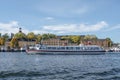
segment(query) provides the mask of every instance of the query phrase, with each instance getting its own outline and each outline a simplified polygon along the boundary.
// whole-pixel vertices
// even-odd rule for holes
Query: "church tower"
[[[22,28],[19,28],[19,33],[22,33]]]

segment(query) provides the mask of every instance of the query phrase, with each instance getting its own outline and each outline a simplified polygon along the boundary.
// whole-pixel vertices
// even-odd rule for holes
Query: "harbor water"
[[[0,80],[120,80],[120,53],[109,53],[101,55],[29,55],[23,52],[13,52],[15,53],[9,52],[0,52]]]

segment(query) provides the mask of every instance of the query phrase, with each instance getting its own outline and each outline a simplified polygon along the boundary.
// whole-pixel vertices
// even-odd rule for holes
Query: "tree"
[[[62,35],[61,40],[69,40],[70,42],[70,36],[63,36]]]
[[[0,36],[1,38],[1,34],[0,32]]]
[[[35,39],[35,34],[32,32],[31,32],[27,34],[27,39],[29,40],[31,40]]]
[[[80,36],[71,36],[71,40],[74,44],[75,43],[79,44],[80,42]]]
[[[92,40],[96,40],[97,39],[96,35],[90,35],[90,36]]]
[[[5,45],[6,39],[7,41],[9,37],[7,33],[5,33],[5,34],[1,36],[1,35],[0,33],[1,38],[0,36],[0,45]]]
[[[106,38],[107,43],[107,47],[111,47],[112,46],[112,42],[110,38]]]
[[[52,38],[56,38],[56,35],[54,34],[48,34],[50,33],[47,34],[50,39]]]
[[[22,39],[26,38],[26,35],[24,33],[20,32],[17,33],[13,36],[18,39]]]
[[[43,34],[42,36],[42,40],[44,40],[49,39],[49,38],[48,34]]]
[[[40,43],[42,39],[42,35],[38,34],[36,36],[36,43]]]
[[[47,33],[49,34],[43,34],[42,36],[42,40],[50,39],[55,38],[56,38],[56,35],[55,34],[51,34]]]
[[[14,37],[14,39],[13,37],[11,41],[10,42],[10,46],[13,48],[18,48],[19,46],[18,39]]]
[[[6,40],[4,41],[8,40],[9,36],[8,37],[8,33],[6,33],[3,35],[1,36]]]
[[[98,38],[94,35],[86,35],[84,38],[84,40],[96,40]]]
[[[4,45],[5,43],[5,38],[1,37],[0,40],[0,45]]]

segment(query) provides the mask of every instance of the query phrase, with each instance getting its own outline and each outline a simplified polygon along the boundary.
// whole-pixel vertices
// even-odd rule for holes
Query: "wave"
[[[1,71],[0,74],[0,78],[13,77],[37,77],[38,76],[39,77],[44,76],[48,76],[58,74],[65,74],[70,72],[66,71],[48,71],[50,70],[46,71],[45,70],[43,71],[31,71],[23,70],[21,71],[16,71],[18,72],[14,71]]]
[[[104,76],[115,75],[119,73],[120,73],[120,68],[115,68],[111,69],[107,71],[100,72],[96,72],[86,73],[82,75],[89,76],[91,75],[92,77],[92,75],[99,76]]]
[[[96,77],[96,80],[115,80],[113,79],[117,80],[115,79],[120,80],[120,76],[116,76],[120,74],[120,68],[113,68],[107,71],[95,72],[91,72],[85,73],[81,76],[88,77],[92,76]],[[111,78],[111,76],[112,76],[112,77]],[[109,78],[106,78],[107,77]],[[101,79],[98,79],[99,78]]]
[[[93,72],[82,73],[79,73],[79,69],[77,72],[76,70],[74,71],[67,69],[62,69],[64,70],[56,69],[58,70],[54,69],[55,70],[46,69],[38,71],[34,70],[34,71],[27,70],[15,71],[0,71],[0,78],[12,78],[10,77],[15,78],[23,77],[27,78],[34,77],[44,78],[42,77],[47,78],[53,78],[70,79],[74,80],[75,79],[84,79],[89,80],[86,78],[90,78],[89,79],[93,77],[96,79],[94,80],[120,80],[120,75],[119,77],[120,72],[120,68],[113,68],[107,71]]]
[[[111,76],[113,77],[107,77],[109,78],[104,77],[106,78],[100,78],[95,80],[120,80],[120,76]]]
[[[1,71],[0,74],[0,78],[11,77],[17,77],[24,76],[22,77],[27,76],[34,76],[32,75],[36,76],[41,75],[45,75],[38,72],[35,72],[31,71],[33,72],[24,71],[20,71],[16,72],[12,71]]]

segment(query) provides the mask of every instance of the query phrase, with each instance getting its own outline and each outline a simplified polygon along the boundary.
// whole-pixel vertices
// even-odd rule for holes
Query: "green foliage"
[[[84,38],[84,40],[94,40],[98,38],[94,35],[86,35]]]
[[[0,36],[1,38],[1,34],[0,32]]]
[[[32,40],[36,38],[34,33],[32,32],[31,32],[27,34],[27,39]]]
[[[76,43],[79,44],[80,42],[80,36],[72,35],[74,36],[68,36],[68,40],[72,43]]]
[[[5,34],[1,36],[1,33],[0,34],[1,38],[0,36],[0,45],[4,45],[6,41],[6,39],[7,41],[9,37],[7,33],[5,33]]]
[[[63,36],[62,35],[61,40],[70,40],[70,37],[68,36]]]
[[[110,38],[106,38],[108,48],[109,47],[111,47],[113,42],[112,42]]]
[[[49,36],[47,34],[43,34],[42,37],[43,40],[49,39]]]
[[[8,33],[5,33],[5,34],[1,36],[6,40],[9,38]]]
[[[4,45],[5,43],[5,38],[1,37],[0,40],[0,45]]]
[[[63,40],[69,40],[70,42],[79,44],[80,42],[80,36],[72,35],[74,36],[69,35],[71,36],[64,36],[60,38]]]
[[[10,46],[13,48],[18,48],[19,46],[18,39],[16,38],[12,38],[12,40],[10,42]]]
[[[47,34],[50,39],[52,38],[56,38],[56,35],[54,34],[48,34],[50,33]]]
[[[42,35],[38,34],[36,36],[36,43],[40,43],[42,39]]]
[[[73,42],[79,44],[80,42],[80,36],[72,36],[71,38]]]
[[[20,39],[26,38],[26,35],[23,33],[19,32],[20,33],[16,33],[14,36],[15,38]]]
[[[43,40],[54,38],[56,38],[56,35],[52,34],[43,34],[42,37]]]

